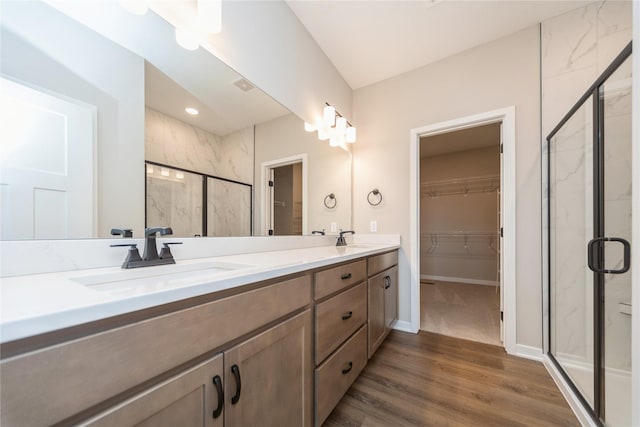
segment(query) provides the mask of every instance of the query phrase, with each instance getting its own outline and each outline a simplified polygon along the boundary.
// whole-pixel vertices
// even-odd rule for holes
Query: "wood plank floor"
[[[323,426],[543,426],[576,426],[580,425],[543,365],[538,362],[507,355],[501,347],[454,338],[423,331],[416,335],[393,330]]]

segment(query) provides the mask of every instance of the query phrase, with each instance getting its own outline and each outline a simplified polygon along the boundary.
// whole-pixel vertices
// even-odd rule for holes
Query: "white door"
[[[94,237],[94,124],[95,108],[56,97],[0,77],[0,128],[2,132],[0,143],[0,240],[80,238]]]

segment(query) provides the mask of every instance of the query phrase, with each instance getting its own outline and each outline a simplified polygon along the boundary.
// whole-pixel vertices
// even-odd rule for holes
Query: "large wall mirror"
[[[141,237],[144,227],[171,226],[178,237],[310,234],[314,231],[348,229],[351,224],[351,153],[318,140],[315,133],[306,133],[301,120],[204,49],[188,51],[176,45],[173,26],[151,11],[142,16],[129,14],[114,1],[78,2],[62,11],[46,2],[3,2],[0,41],[0,125],[3,135],[0,144],[0,240],[108,238],[112,229],[133,228],[133,237]],[[188,114],[187,107],[199,111],[196,115]],[[82,20],[73,14],[81,9]]]

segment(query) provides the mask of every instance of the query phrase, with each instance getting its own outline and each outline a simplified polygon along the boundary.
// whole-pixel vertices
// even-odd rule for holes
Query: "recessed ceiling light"
[[[198,115],[199,113],[199,112],[196,108],[190,107],[185,108],[185,110],[188,114],[193,115]]]

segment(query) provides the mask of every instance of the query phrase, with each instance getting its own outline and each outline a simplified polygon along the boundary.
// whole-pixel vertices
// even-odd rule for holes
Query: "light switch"
[[[377,232],[377,221],[373,220],[375,221],[370,221],[370,232]]]
[[[335,222],[331,222],[330,227],[331,232],[337,232],[337,223]]]

